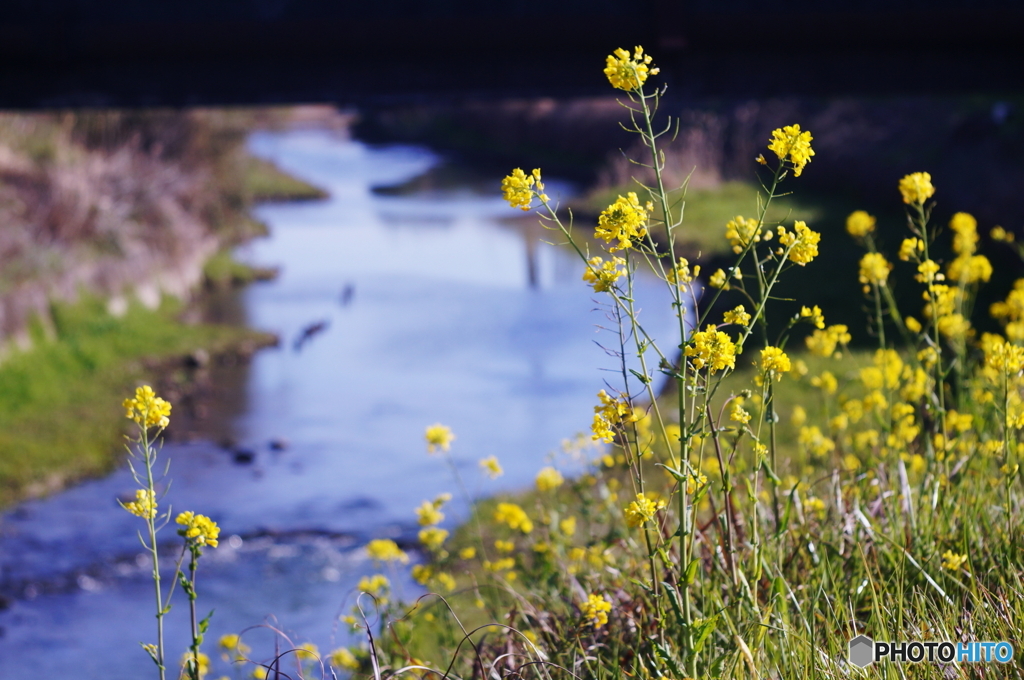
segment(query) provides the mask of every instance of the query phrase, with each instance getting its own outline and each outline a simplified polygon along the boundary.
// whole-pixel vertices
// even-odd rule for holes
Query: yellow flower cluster
[[[521,168],[515,168],[510,175],[506,176],[502,181],[501,187],[505,200],[514,208],[519,208],[525,211],[530,210],[534,196],[538,197],[543,201],[547,201],[548,197],[543,193],[544,185],[541,180],[540,169],[534,169],[531,175],[526,175]]]
[[[736,216],[726,224],[726,236],[732,247],[734,253],[739,254],[752,242],[759,242],[761,239],[761,233],[759,220],[751,218],[745,218],[741,216]]]
[[[773,377],[781,377],[781,375],[790,371],[792,367],[790,359],[781,348],[768,346],[761,350],[761,370],[765,373]]]
[[[391,539],[374,539],[369,542],[366,547],[368,556],[373,560],[379,562],[399,562],[406,565],[409,561],[409,556],[399,548],[397,544]]]
[[[201,680],[210,672],[211,666],[210,658],[205,653],[201,652],[193,656],[193,652],[189,651],[184,654],[181,659],[181,664],[183,669],[182,677],[192,677],[189,668],[195,666],[196,673]]]
[[[1004,301],[993,303],[989,310],[992,317],[1005,323],[1006,336],[1010,339],[1017,342],[1024,341],[1024,279],[1018,279]]]
[[[623,250],[633,247],[633,239],[641,239],[647,235],[646,223],[653,206],[649,203],[645,206],[640,206],[636,192],[628,192],[626,198],[620,195],[617,200],[600,214],[595,232],[595,236],[609,243],[616,240],[617,244],[609,246],[609,251]]]
[[[479,464],[483,472],[488,475],[491,479],[495,479],[503,474],[504,471],[496,457],[493,455],[480,460]]]
[[[218,540],[220,529],[216,523],[204,515],[197,515],[190,511],[186,511],[179,514],[175,521],[184,527],[178,533],[186,538],[190,545],[198,547],[207,545],[214,548],[218,547]]]
[[[561,486],[564,482],[563,476],[553,467],[547,466],[540,470],[536,477],[535,483],[538,490],[544,492],[553,490]]]
[[[638,493],[634,501],[627,505],[623,511],[626,522],[628,526],[635,528],[639,527],[654,519],[656,513],[667,505],[664,500],[653,500],[649,498],[643,493]]]
[[[806,306],[802,306],[799,316],[802,319],[806,319],[814,326],[819,329],[825,329],[825,320],[822,311],[818,305],[815,305],[811,308]]]
[[[148,489],[140,489],[136,491],[136,500],[127,503],[123,503],[122,507],[133,515],[146,519],[152,519],[156,517],[157,511],[157,504],[154,493]]]
[[[449,534],[447,530],[435,526],[431,526],[420,530],[418,534],[418,538],[421,544],[431,551],[437,551],[442,547]]]
[[[881,286],[885,285],[889,274],[893,267],[881,253],[872,252],[864,255],[860,261],[859,280],[864,286],[864,293],[870,290],[869,286]]]
[[[1000,378],[1004,375],[1012,375],[1024,370],[1024,347],[1013,344],[994,334],[986,333],[982,336],[981,344],[985,359],[986,366],[997,371]]]
[[[425,435],[428,453],[434,453],[438,450],[449,451],[451,442],[456,438],[449,427],[437,423],[426,428]]]
[[[977,231],[977,220],[970,213],[958,212],[951,219],[949,225],[954,234],[953,247],[954,252],[960,255],[971,255],[975,252],[979,238]]]
[[[816,457],[823,457],[835,449],[835,442],[823,434],[817,425],[801,427],[798,439],[799,443],[801,444]]]
[[[813,139],[809,131],[801,131],[799,124],[794,124],[773,131],[768,149],[776,154],[781,161],[789,160],[793,164],[794,176],[799,177],[805,166],[815,154],[810,143]]]
[[[720,289],[729,290],[730,287],[727,281],[727,275],[723,269],[717,269],[709,279],[709,283],[713,288]]]
[[[438,496],[432,501],[424,500],[419,507],[415,509],[418,521],[421,526],[428,526],[438,524],[445,519],[445,515],[440,511],[444,504],[451,500],[451,494],[447,493],[443,493]]]
[[[695,278],[699,276],[701,268],[700,265],[693,266],[692,271],[686,258],[680,257],[676,266],[670,269],[666,272],[667,280],[672,283],[682,287],[692,282]]]
[[[858,210],[849,215],[846,222],[846,229],[849,234],[854,237],[861,238],[874,231],[876,224],[876,218],[863,210]]]
[[[595,292],[605,292],[610,291],[619,278],[623,276],[627,271],[623,268],[626,263],[625,258],[615,257],[606,262],[598,255],[589,260],[583,275],[583,280],[592,285]]]
[[[360,670],[360,664],[358,660],[348,648],[342,647],[331,652],[329,656],[330,663],[339,670],[356,671]]]
[[[809,229],[803,221],[797,220],[794,224],[794,231],[788,231],[781,225],[778,229],[780,243],[789,249],[789,259],[800,266],[804,266],[813,260],[818,254],[818,244],[822,235]]]
[[[533,524],[523,509],[518,505],[512,503],[500,502],[496,508],[493,517],[494,521],[501,524],[506,524],[510,529],[520,531],[524,534],[530,534],[533,530]]]
[[[709,324],[704,331],[694,333],[684,352],[685,356],[691,357],[694,365],[697,369],[702,369],[708,366],[711,374],[728,368],[735,369],[736,346],[726,333],[717,330]]]
[[[935,189],[931,182],[931,177],[929,173],[925,172],[916,172],[908,175],[902,178],[899,183],[899,190],[902,196],[904,203],[912,205],[921,205],[935,194]]]
[[[587,601],[581,605],[581,610],[585,619],[597,629],[607,624],[608,620],[608,615],[612,607],[611,602],[602,595],[590,594]]]
[[[950,571],[958,571],[967,561],[969,557],[965,554],[960,554],[954,553],[950,550],[947,550],[942,556],[942,569]]]
[[[615,399],[602,390],[597,395],[601,403],[594,407],[594,416],[592,426],[592,439],[609,443],[613,441],[615,434],[614,430],[615,426],[627,423],[637,422],[640,417],[625,399]]]
[[[656,75],[660,69],[650,67],[653,57],[644,54],[642,46],[637,46],[632,55],[625,49],[619,48],[607,57],[604,72],[613,87],[626,91],[638,90],[646,81],[649,75]]]
[[[739,305],[733,310],[725,312],[724,317],[724,322],[727,324],[733,324],[743,326],[748,326],[751,319],[750,315],[747,313],[743,305]]]
[[[357,585],[358,590],[365,593],[376,596],[383,594],[390,588],[390,582],[388,578],[381,574],[377,574],[370,576],[365,576],[361,578]]]
[[[837,346],[844,346],[850,342],[852,338],[848,331],[848,326],[841,324],[835,324],[823,330],[815,330],[812,335],[807,337],[805,341],[806,345],[811,352],[819,356],[826,357],[831,357],[835,353]]]
[[[135,397],[123,400],[123,405],[126,410],[126,417],[133,420],[138,424],[146,428],[156,426],[164,428],[168,426],[172,405],[156,395],[150,386],[144,385],[136,389]]]

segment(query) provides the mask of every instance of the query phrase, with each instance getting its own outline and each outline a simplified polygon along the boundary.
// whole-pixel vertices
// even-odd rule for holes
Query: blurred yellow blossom
[[[775,347],[766,347],[761,350],[761,370],[768,375],[780,377],[791,369],[791,363],[789,358],[781,348]]]
[[[868,290],[867,285],[880,286],[885,285],[892,266],[881,253],[867,253],[860,259],[859,282],[865,285],[865,293]]]
[[[367,544],[366,549],[369,557],[375,561],[382,562],[390,562],[397,561],[407,565],[409,559],[408,555],[398,547],[398,546],[392,539],[374,539]]]
[[[826,357],[831,357],[835,352],[838,344],[844,346],[850,342],[851,338],[846,325],[840,324],[830,326],[824,330],[815,330],[812,335],[807,337],[805,341],[806,345],[811,352],[819,356]]]
[[[451,442],[456,438],[449,427],[437,423],[427,427],[425,431],[425,437],[427,444],[428,453],[434,453],[438,450],[449,451]]]
[[[342,647],[332,651],[329,655],[330,663],[336,668],[340,670],[355,671],[359,670],[360,664],[358,660],[348,648]]]
[[[519,506],[512,503],[503,502],[498,504],[493,516],[494,521],[498,523],[505,524],[510,528],[514,530],[518,530],[525,534],[531,533],[533,529],[533,524],[523,509]]]
[[[493,455],[482,459],[478,462],[481,468],[491,479],[495,479],[503,474],[503,469],[495,455],[494,457]]]
[[[813,308],[805,306],[801,306],[800,317],[802,319],[806,319],[818,329],[825,329],[825,321],[822,311],[818,305],[814,305]]]
[[[381,574],[376,574],[372,576],[365,576],[360,579],[357,586],[358,590],[375,596],[381,594],[390,588],[390,582],[388,578]]]
[[[965,554],[959,554],[955,553],[948,549],[942,556],[942,568],[951,571],[958,571],[967,561],[969,557]]]
[[[925,172],[916,172],[908,175],[902,178],[899,183],[899,190],[905,204],[922,204],[934,195],[935,189],[931,182],[931,177],[929,173]]]
[[[954,233],[953,248],[954,252],[961,256],[966,255],[971,255],[975,252],[979,236],[977,232],[977,221],[971,214],[964,212],[956,212],[950,220],[949,226]]]
[[[549,491],[557,488],[564,483],[564,478],[555,468],[548,466],[539,471],[535,480],[536,486],[539,491]]]
[[[876,222],[876,218],[865,211],[861,210],[856,210],[847,217],[846,226],[846,230],[851,236],[858,237],[863,237],[875,230]]]
[[[727,276],[723,269],[718,269],[713,273],[709,279],[709,285],[715,288],[728,290],[729,286],[727,282]]]
[[[727,223],[725,236],[730,243],[734,253],[738,254],[744,250],[751,242],[755,243],[761,241],[761,233],[759,220],[752,218],[745,218],[741,216],[736,216]]]
[[[586,602],[581,605],[581,610],[585,619],[597,629],[607,624],[608,620],[608,614],[611,610],[612,606],[610,601],[602,595],[590,594]]]
[[[419,531],[418,536],[419,540],[428,550],[435,551],[439,550],[450,533],[447,530],[436,527],[428,527]]]
[[[577,529],[577,521],[575,516],[571,516],[561,520],[558,525],[560,532],[566,536],[571,536],[575,534]]]

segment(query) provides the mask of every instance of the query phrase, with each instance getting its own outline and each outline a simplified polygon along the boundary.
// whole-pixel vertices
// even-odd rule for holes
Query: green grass
[[[149,310],[135,304],[120,319],[107,314],[103,301],[86,298],[74,304],[54,304],[52,312],[55,337],[48,338],[38,323],[33,333],[34,347],[28,351],[13,351],[0,366],[0,497],[0,507],[26,497],[55,491],[74,481],[108,471],[122,456],[121,439],[127,421],[120,418],[122,401],[140,381],[154,378],[146,367],[202,348],[213,354],[227,351],[241,342],[254,340],[255,332],[224,326],[183,324],[177,320],[181,304],[167,299],[159,310]]]
[[[250,156],[245,159],[243,170],[243,180],[246,191],[254,201],[279,201],[312,200],[326,198],[328,194],[324,190],[287,173],[278,168],[272,161]]]

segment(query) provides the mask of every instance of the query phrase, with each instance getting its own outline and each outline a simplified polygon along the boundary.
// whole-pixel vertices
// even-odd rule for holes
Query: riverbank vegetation
[[[286,110],[191,110],[187,111],[90,111],[0,115],[0,321],[0,507],[29,496],[51,493],[76,480],[107,471],[117,462],[122,427],[104,405],[143,378],[152,379],[185,356],[245,355],[273,339],[244,329],[197,323],[193,302],[205,287],[238,285],[274,274],[232,261],[230,247],[266,231],[249,212],[261,200],[298,200],[323,197],[322,191],[247,153],[246,136],[257,127],[287,124],[292,114]]]
[[[1024,280],[996,291],[996,304],[980,304],[979,291],[995,283],[994,266],[982,249],[1016,259],[1024,255],[1011,232],[961,211],[937,218],[943,187],[926,171],[890,177],[889,192],[902,201],[902,216],[849,212],[841,234],[823,234],[806,220],[770,211],[816,170],[822,151],[801,124],[779,125],[748,160],[762,190],[754,212],[734,213],[716,229],[731,262],[703,269],[679,256],[674,239],[684,220],[684,203],[673,199],[660,147],[672,125],[653,116],[665,91],[650,84],[658,71],[640,48],[609,55],[605,73],[621,95],[643,152],[632,159],[651,178],[616,196],[586,229],[562,215],[547,196],[541,172],[512,171],[501,186],[512,208],[537,209],[550,235],[578,251],[584,280],[601,300],[619,370],[599,387],[590,435],[573,442],[538,473],[534,491],[480,502],[453,536],[444,526],[445,494],[416,508],[425,563],[413,566],[413,577],[433,592],[412,605],[394,602],[385,573],[363,579],[364,596],[344,619],[364,641],[324,659],[357,675],[441,677],[734,678],[843,678],[863,674],[847,646],[859,634],[881,641],[1007,641],[1020,648],[1024,585],[1020,430],[1024,427]],[[851,349],[852,327],[836,321],[821,289],[806,282],[829,238],[843,238],[854,265],[826,273],[854,281],[866,348]],[[880,661],[865,672],[885,678],[1023,677],[1017,660],[1003,657],[976,664],[934,658],[913,666]],[[677,338],[648,336],[632,282],[644,268],[666,284],[679,320]],[[427,452],[448,456],[456,435],[439,423],[426,429]],[[375,541],[368,552],[381,566],[409,561],[391,541]],[[480,460],[483,474],[500,475],[500,460]],[[465,488],[454,463],[455,489]]]

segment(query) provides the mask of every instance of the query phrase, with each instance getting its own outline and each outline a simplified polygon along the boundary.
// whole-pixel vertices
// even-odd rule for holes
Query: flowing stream
[[[215,610],[206,648],[217,663],[210,677],[239,676],[214,650],[219,636],[271,620],[298,643],[312,641],[324,652],[351,639],[334,625],[360,577],[375,571],[361,548],[370,537],[392,537],[410,544],[417,533],[413,507],[443,491],[457,492],[449,467],[425,452],[424,427],[442,421],[457,434],[451,453],[470,494],[483,495],[527,486],[564,439],[588,430],[597,391],[622,379],[601,344],[617,346],[618,336],[597,328],[612,325],[581,278],[583,267],[572,251],[540,242],[551,233],[512,227],[501,220],[520,215],[501,200],[497,177],[476,177],[425,149],[406,146],[372,147],[323,130],[255,134],[252,150],[331,192],[325,201],[262,206],[257,215],[270,226],[270,236],[242,247],[238,256],[257,265],[281,267],[280,277],[234,294],[243,323],[280,334],[281,346],[259,352],[249,366],[222,375],[223,400],[211,408],[212,429],[196,441],[166,444],[172,482],[162,504],[209,515],[222,526],[221,548],[207,551],[199,571],[200,614]],[[46,499],[24,503],[0,516],[0,584],[7,590],[0,609],[0,675],[6,680],[73,677],[121,680],[156,677],[152,663],[137,644],[155,640],[151,567],[134,534],[143,525],[114,502],[136,488],[126,469]],[[637,286],[646,326],[654,337],[668,337],[674,321],[663,284],[640,276]],[[179,591],[167,620],[169,656],[175,660],[188,644],[187,604]],[[245,636],[258,659],[272,652],[270,632],[259,629]],[[497,455],[506,474],[493,482],[480,474],[478,459]],[[213,433],[217,428],[253,457],[241,465]],[[406,598],[422,592],[402,571],[391,575]],[[456,492],[446,526],[464,519],[468,508]],[[569,197],[572,186],[550,181],[547,193]],[[169,575],[175,554],[169,546],[164,571]],[[171,525],[162,532],[164,542],[177,540]]]

